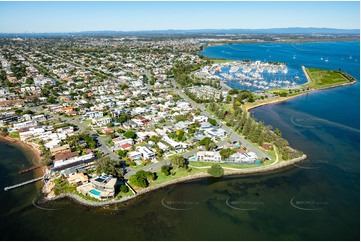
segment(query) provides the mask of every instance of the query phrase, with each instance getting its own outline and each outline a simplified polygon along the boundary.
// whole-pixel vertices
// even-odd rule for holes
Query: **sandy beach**
[[[0,135],[0,141],[17,146],[19,148],[30,153],[32,157],[31,162],[35,163],[34,164],[34,165],[38,165],[41,164],[41,152],[35,144],[28,142],[19,140],[19,139],[12,138],[9,136],[5,136]],[[45,174],[45,167],[44,167],[41,169],[43,174]]]

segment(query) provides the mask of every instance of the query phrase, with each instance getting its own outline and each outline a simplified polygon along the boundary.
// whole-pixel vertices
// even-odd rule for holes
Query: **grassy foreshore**
[[[63,198],[69,198],[81,204],[93,207],[101,207],[110,205],[115,204],[123,203],[127,201],[131,200],[143,194],[171,185],[178,183],[187,182],[200,179],[208,178],[212,178],[212,176],[205,172],[201,172],[199,173],[179,178],[172,180],[159,184],[142,189],[137,191],[137,194],[131,196],[125,197],[118,199],[114,199],[106,201],[101,201],[87,200],[75,194],[71,193],[67,193],[61,194],[52,198],[44,198],[44,202],[51,201]],[[308,157],[305,155],[301,155],[303,156],[297,158],[272,164],[271,165],[248,168],[229,171],[225,171],[224,176],[240,175],[249,175],[260,174],[281,169],[295,164],[296,163],[306,159]]]
[[[344,86],[351,85],[356,83],[356,79],[344,72],[332,70],[309,69],[302,66],[302,69],[307,79],[307,83],[306,83],[301,86],[305,91],[290,94],[288,93],[286,97],[281,97],[279,96],[265,100],[262,100],[251,103],[247,103],[242,106],[242,110],[248,111],[254,108],[259,107],[265,105],[283,102],[290,99],[303,95],[322,90],[334,88]],[[288,92],[288,89],[277,89],[278,93],[284,92]],[[269,93],[275,92],[275,90],[270,90]]]

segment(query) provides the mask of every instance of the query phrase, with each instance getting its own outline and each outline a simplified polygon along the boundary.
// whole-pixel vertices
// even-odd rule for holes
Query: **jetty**
[[[28,184],[36,182],[43,179],[43,177],[39,177],[37,178],[23,182],[12,186],[5,187],[4,190],[5,191],[6,191],[20,187]]]
[[[44,166],[40,165],[35,165],[37,166],[33,166],[29,168],[19,171],[19,174],[25,173],[42,167]]]

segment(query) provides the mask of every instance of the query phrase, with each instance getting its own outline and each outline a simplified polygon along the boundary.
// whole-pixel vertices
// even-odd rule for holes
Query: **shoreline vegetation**
[[[207,173],[199,173],[179,178],[163,183],[153,186],[148,187],[140,190],[135,194],[131,196],[125,197],[118,199],[114,199],[106,201],[96,201],[84,199],[84,198],[73,193],[64,193],[54,197],[50,198],[43,198],[42,202],[47,202],[56,200],[64,198],[68,198],[74,201],[83,205],[94,207],[101,207],[125,202],[134,199],[140,195],[175,184],[184,182],[188,182],[205,178],[217,179]],[[225,171],[223,176],[242,175],[253,175],[282,169],[283,168],[288,167],[307,158],[308,157],[304,154],[300,157],[289,160],[276,163],[271,165],[249,168],[240,169],[236,171]]]

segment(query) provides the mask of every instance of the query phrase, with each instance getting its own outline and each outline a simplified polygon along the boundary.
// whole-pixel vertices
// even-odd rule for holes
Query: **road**
[[[217,121],[218,124],[220,124],[220,127],[224,129],[230,136],[230,142],[237,141],[239,142],[250,151],[254,152],[259,158],[269,158],[269,156],[261,151],[251,143],[244,138],[240,135],[224,124],[224,121],[222,121],[213,115],[212,115],[207,111],[205,109],[203,105],[195,102],[191,99],[185,94],[181,91],[182,89],[178,87],[174,79],[171,79],[175,92],[181,97],[192,105],[193,108],[201,110],[201,114],[206,117],[211,118]]]
[[[87,126],[78,121],[74,118],[62,116],[55,114],[55,113],[44,110],[42,110],[40,106],[30,108],[32,111],[37,112],[43,112],[48,115],[54,118],[56,118],[60,120],[66,120],[63,122],[66,122],[74,125],[78,127],[81,132],[85,132],[87,128]],[[91,135],[97,135],[98,141],[99,146],[98,147],[101,152],[105,155],[109,155],[111,159],[116,161],[120,161],[120,159],[117,154],[114,153],[106,144],[106,139],[104,138],[99,137],[97,133],[92,130],[91,130],[87,132]]]
[[[130,167],[125,168],[126,174],[124,176],[125,179],[129,179],[129,177],[137,172],[137,171],[142,170],[148,171],[152,171],[152,172],[160,170],[163,165],[170,165],[170,160],[166,159],[168,160],[164,160],[154,163],[150,164],[144,167],[141,167],[136,169],[128,168]]]
[[[64,57],[59,56],[55,56],[49,53],[44,53],[38,50],[38,52],[42,53],[44,56],[47,55],[48,55],[54,58],[55,59],[61,59],[61,60],[70,64],[72,64],[78,67],[80,67],[91,72],[95,74],[99,74],[104,75],[103,73],[110,74],[113,78],[114,76],[111,72],[107,71],[107,72],[94,68],[87,67],[79,63],[77,63],[71,60],[63,58]]]
[[[212,119],[216,120],[220,127],[224,129],[230,136],[228,139],[223,140],[216,143],[217,146],[221,146],[230,141],[237,141],[241,143],[249,150],[254,152],[260,158],[264,158],[269,156],[262,152],[241,136],[224,124],[224,122],[215,117],[205,110],[204,106],[195,102],[182,92],[181,89],[177,85],[174,79],[171,79],[172,84],[175,92],[186,101],[190,103],[193,108],[200,110],[202,115]],[[167,159],[146,166],[135,169],[129,167],[125,167],[125,174],[124,176],[127,180],[133,174],[140,170],[152,171],[156,171],[160,170],[163,165],[170,164],[170,161]],[[42,110],[40,106],[29,108],[33,111],[38,112],[43,112],[52,117],[57,118],[64,121],[77,126],[81,132],[87,131],[87,126],[81,123],[74,118],[62,116],[53,113],[48,111]],[[119,161],[120,159],[106,144],[106,139],[98,136],[98,148],[104,155],[108,155],[112,160]],[[183,157],[188,158],[195,155],[198,151],[198,149],[194,149],[187,152],[183,153]],[[149,86],[150,75],[149,71],[144,72],[148,78],[148,84]],[[94,134],[98,135],[92,130],[88,131],[90,135]]]

